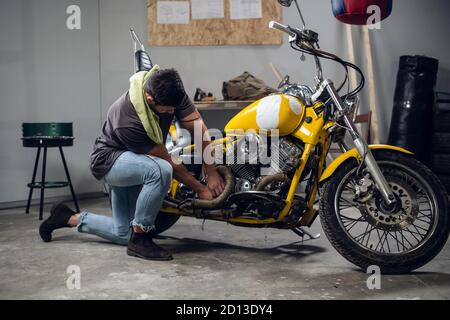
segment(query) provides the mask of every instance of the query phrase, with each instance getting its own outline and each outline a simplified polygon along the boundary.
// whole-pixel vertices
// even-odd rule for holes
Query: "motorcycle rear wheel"
[[[354,196],[355,185],[361,177],[357,175],[363,170],[354,159],[349,160],[338,168],[332,177],[323,185],[320,203],[320,215],[322,226],[327,237],[335,249],[346,259],[364,270],[371,266],[378,266],[383,274],[399,274],[406,273],[421,267],[430,261],[441,251],[447,240],[450,230],[448,195],[439,179],[424,165],[410,156],[383,150],[374,150],[374,156],[398,200],[399,206],[388,208],[381,199],[379,194],[375,189],[373,199],[363,204],[356,202]]]
[[[180,216],[177,215],[164,213],[160,212],[157,216],[156,220],[155,221],[155,229],[153,232],[154,236],[160,234],[164,232],[170,228],[179,220]]]

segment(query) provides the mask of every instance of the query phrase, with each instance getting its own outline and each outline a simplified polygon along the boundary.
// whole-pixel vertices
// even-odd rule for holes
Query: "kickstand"
[[[303,227],[296,227],[298,228],[291,229],[294,233],[303,238],[306,234],[310,239],[310,240],[319,239],[321,235],[319,234],[314,235],[312,234]]]

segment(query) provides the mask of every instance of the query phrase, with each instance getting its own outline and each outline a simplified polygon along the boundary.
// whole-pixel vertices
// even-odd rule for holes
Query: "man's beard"
[[[160,114],[156,108],[156,103],[153,101],[147,101],[148,108],[152,111],[158,115],[160,115]]]

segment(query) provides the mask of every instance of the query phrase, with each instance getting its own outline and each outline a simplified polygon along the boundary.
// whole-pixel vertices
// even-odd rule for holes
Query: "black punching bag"
[[[431,131],[434,97],[434,88],[436,83],[439,61],[435,59],[423,56],[401,56],[394,99],[394,103],[389,136],[389,144],[402,147],[414,153],[419,160],[427,162],[429,149],[428,144]]]

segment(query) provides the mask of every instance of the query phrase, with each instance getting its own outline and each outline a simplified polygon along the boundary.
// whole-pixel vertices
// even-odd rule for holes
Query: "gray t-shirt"
[[[148,154],[152,148],[156,145],[148,136],[130,100],[128,91],[113,103],[108,112],[106,121],[104,123],[101,136],[96,139],[90,158],[90,168],[94,177],[100,180],[108,173],[117,158],[126,151],[130,151],[139,154]],[[170,126],[173,120],[174,116],[178,119],[182,119],[195,111],[195,107],[187,95],[186,95],[180,105],[176,106],[174,115],[166,114],[158,114],[159,118],[159,122],[165,142]]]

